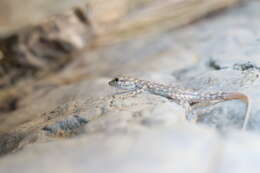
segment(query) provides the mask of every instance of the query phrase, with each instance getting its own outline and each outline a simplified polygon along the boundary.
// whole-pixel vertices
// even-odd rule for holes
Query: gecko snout
[[[109,82],[108,84],[111,86],[116,86],[119,80],[120,79],[116,78],[110,81]]]
[[[120,78],[115,78],[108,83],[109,85],[120,89],[127,90],[135,90],[137,86],[136,85],[135,81],[134,80],[129,78],[119,77]]]

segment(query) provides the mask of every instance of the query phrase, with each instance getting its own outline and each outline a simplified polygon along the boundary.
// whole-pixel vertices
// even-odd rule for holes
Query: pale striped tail
[[[251,111],[251,104],[252,106],[251,100],[248,96],[242,93],[238,92],[231,92],[229,93],[224,93],[223,95],[223,99],[226,100],[240,100],[244,102],[245,104],[246,102],[246,111],[243,124],[242,129],[242,130],[246,130],[248,122],[250,117]]]

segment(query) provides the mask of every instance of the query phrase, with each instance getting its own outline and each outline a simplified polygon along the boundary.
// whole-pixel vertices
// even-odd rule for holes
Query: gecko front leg
[[[130,98],[128,97],[133,97],[145,91],[146,87],[145,86],[141,88],[136,88],[135,90],[120,92],[122,93],[117,93],[117,94],[113,96],[120,99]]]

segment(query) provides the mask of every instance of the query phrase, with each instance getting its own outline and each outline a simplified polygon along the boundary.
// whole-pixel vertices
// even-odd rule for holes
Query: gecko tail
[[[243,101],[246,105],[246,110],[243,124],[242,129],[243,131],[246,130],[250,116],[251,112],[252,102],[250,98],[245,94],[238,92],[234,92],[230,93],[226,93],[224,94],[224,98],[222,99],[227,100],[238,100]]]

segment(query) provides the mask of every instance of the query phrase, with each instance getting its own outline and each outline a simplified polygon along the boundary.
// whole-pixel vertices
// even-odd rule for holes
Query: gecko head
[[[109,85],[120,89],[127,90],[136,90],[137,88],[137,80],[129,77],[117,77],[115,78],[109,82]]]

